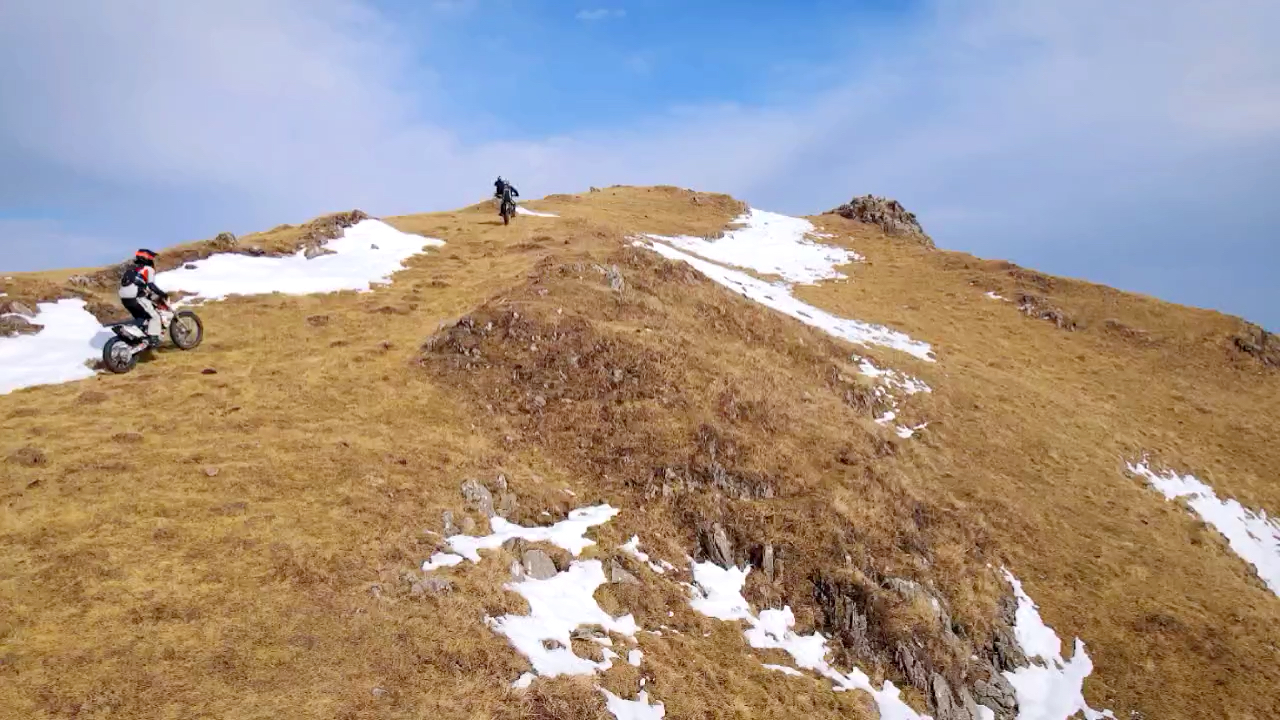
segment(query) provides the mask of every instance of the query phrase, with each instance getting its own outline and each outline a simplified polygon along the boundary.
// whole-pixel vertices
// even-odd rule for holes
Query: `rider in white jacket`
[[[162,321],[155,302],[167,303],[168,295],[155,284],[156,271],[154,264],[156,253],[146,249],[139,249],[135,254],[133,262],[122,275],[119,296],[124,306],[139,323],[144,325],[151,347],[157,347],[160,343]]]

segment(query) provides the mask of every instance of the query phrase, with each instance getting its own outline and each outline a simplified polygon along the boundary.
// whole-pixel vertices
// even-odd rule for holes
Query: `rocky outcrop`
[[[43,326],[32,323],[22,316],[16,315],[8,315],[6,316],[0,316],[0,337],[11,337],[19,335],[35,334],[41,330]]]
[[[1019,296],[1018,305],[1019,310],[1030,317],[1047,321],[1052,323],[1059,329],[1073,332],[1077,327],[1077,323],[1061,309],[1050,304],[1045,298],[1035,295],[1025,293]]]
[[[880,227],[886,234],[911,238],[930,248],[934,247],[933,241],[924,231],[914,214],[908,211],[897,200],[871,195],[852,198],[850,202],[833,209],[828,213]]]
[[[1256,325],[1248,324],[1242,333],[1236,335],[1232,339],[1235,349],[1256,359],[1265,366],[1273,368],[1280,368],[1280,339],[1275,335]]]

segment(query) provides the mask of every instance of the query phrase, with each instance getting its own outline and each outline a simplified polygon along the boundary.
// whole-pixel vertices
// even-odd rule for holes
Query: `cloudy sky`
[[[485,197],[496,174],[513,178],[526,196],[582,191],[591,185],[663,183],[730,192],[762,208],[798,214],[819,212],[865,192],[891,195],[916,211],[940,245],[1241,315],[1280,331],[1280,3],[1273,0],[792,0],[788,2],[625,0],[609,3],[538,0],[0,0],[0,270],[23,270],[114,261],[138,245],[163,246],[228,230],[242,233],[353,206],[381,215],[457,207]]]

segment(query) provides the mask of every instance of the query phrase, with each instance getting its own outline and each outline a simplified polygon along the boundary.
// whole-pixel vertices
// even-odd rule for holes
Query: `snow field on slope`
[[[228,296],[279,293],[295,295],[333,292],[343,290],[369,290],[372,282],[386,282],[391,274],[401,269],[405,260],[429,247],[444,245],[443,240],[404,233],[379,220],[366,219],[346,229],[341,237],[328,241],[323,247],[333,252],[307,259],[303,250],[286,257],[258,257],[235,254],[218,254],[192,264],[192,268],[181,268],[158,274],[156,284],[166,291],[179,290],[191,293],[204,300],[222,299]]]
[[[748,268],[764,275],[778,275],[790,283],[811,284],[820,280],[846,277],[836,270],[838,266],[863,260],[857,253],[836,247],[818,244],[807,238],[814,235],[815,227],[807,220],[754,209],[750,209],[732,222],[744,226],[730,231],[720,238],[709,239],[686,236],[669,237],[645,235],[650,239],[666,243],[717,263]]]
[[[1212,488],[1192,475],[1180,475],[1172,471],[1157,473],[1144,461],[1128,464],[1128,470],[1145,479],[1148,484],[1171,501],[1183,498],[1192,511],[1226,538],[1232,550],[1240,557],[1253,565],[1257,574],[1274,594],[1280,595],[1280,522],[1268,516],[1265,510],[1252,511],[1233,499],[1221,500]]]
[[[373,282],[387,281],[392,273],[402,268],[404,260],[428,247],[443,245],[444,241],[401,232],[380,221],[369,218],[345,230],[343,236],[323,245],[333,253],[307,259],[303,251],[291,256],[275,258],[232,254],[217,254],[191,264],[195,267],[158,273],[156,284],[166,291],[182,290],[196,295],[176,304],[219,299],[232,294],[250,295],[271,293],[300,294],[332,292],[342,290],[367,291]],[[23,387],[79,380],[96,374],[85,363],[99,358],[103,346],[111,336],[80,300],[64,299],[54,303],[39,303],[37,317],[31,321],[44,326],[37,334],[0,339],[0,395]]]
[[[51,303],[38,303],[37,315],[29,321],[44,328],[35,334],[0,339],[0,395],[24,387],[73,381],[93,376],[95,372],[85,363],[100,357],[104,345],[111,335],[94,316],[85,309],[85,301],[77,299],[64,299]]]
[[[836,316],[799,300],[792,292],[793,284],[840,276],[834,268],[858,256],[847,251],[817,244],[808,239],[814,232],[814,227],[806,220],[753,210],[738,219],[745,227],[728,231],[722,238],[711,240],[688,237],[668,237],[648,234],[635,241],[637,245],[653,250],[670,259],[685,262],[714,281],[768,307],[855,344],[884,346],[907,353],[929,362],[934,362],[930,345],[885,327]],[[726,267],[722,262],[764,273],[780,275],[785,280],[772,283],[761,280],[744,271]]]
[[[714,281],[772,309],[858,345],[876,345],[893,348],[932,363],[934,355],[929,343],[912,340],[906,334],[878,325],[842,318],[798,299],[792,294],[792,283],[785,281],[770,283],[746,273],[703,258],[693,251],[680,250],[681,245],[717,256],[733,256],[728,261],[742,268],[797,278],[839,277],[834,264],[828,263],[825,270],[816,262],[823,251],[814,251],[815,247],[822,247],[806,239],[806,234],[813,232],[813,224],[805,220],[754,210],[739,220],[749,224],[744,228],[734,229],[715,242],[689,237],[666,237],[648,234],[635,243],[669,259],[684,261]],[[831,259],[844,250],[829,249]],[[786,263],[787,249],[795,261]]]

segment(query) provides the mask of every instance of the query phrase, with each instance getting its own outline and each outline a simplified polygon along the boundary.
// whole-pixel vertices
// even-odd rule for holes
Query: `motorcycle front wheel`
[[[183,350],[192,350],[201,343],[203,335],[202,323],[198,316],[192,311],[184,310],[176,313],[170,324],[170,337],[176,347]]]

